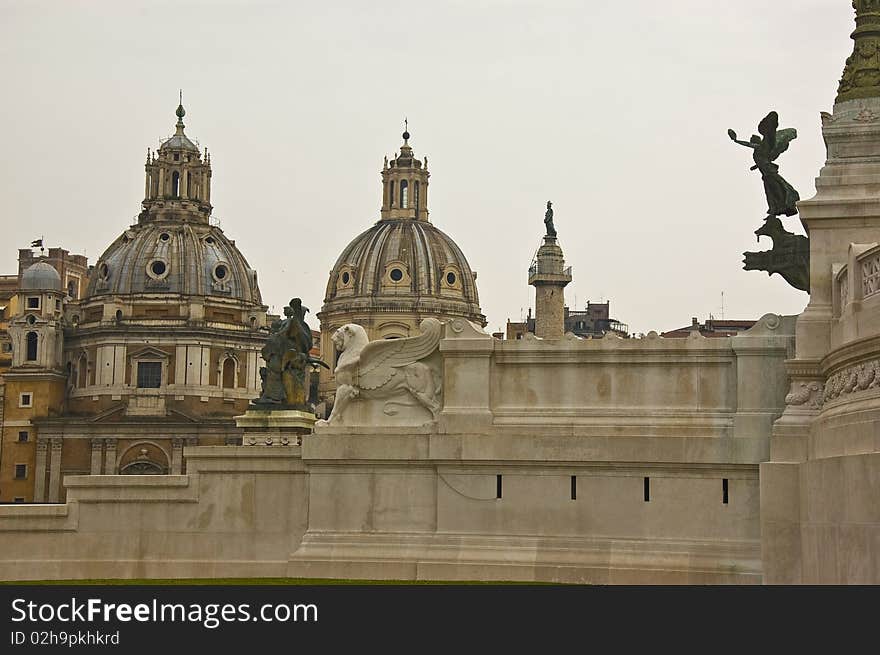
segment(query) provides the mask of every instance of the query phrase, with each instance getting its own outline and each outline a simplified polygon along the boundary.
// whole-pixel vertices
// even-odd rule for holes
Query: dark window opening
[[[448,285],[453,287],[456,281],[456,277],[454,273],[452,272],[448,272],[446,276],[446,280]]]
[[[25,501],[24,497],[15,497],[13,502],[16,503],[24,503]]]
[[[570,494],[571,500],[577,500],[577,476],[572,475],[570,481]]]
[[[77,299],[77,288],[78,286],[76,280],[69,280],[67,286],[67,295],[72,299]]]
[[[166,270],[166,266],[164,262],[160,260],[155,260],[151,265],[151,270],[154,275],[159,276],[163,275]]]
[[[27,475],[27,464],[15,464],[15,479],[26,479]]]
[[[418,180],[414,184],[414,206],[417,211],[420,207],[420,185]]]
[[[722,500],[723,504],[728,504],[729,499],[729,495],[728,490],[729,490],[728,479],[722,479]]]
[[[223,265],[217,265],[214,272],[217,279],[220,280],[224,279],[227,275],[227,268]]]
[[[501,500],[502,496],[502,474],[497,474],[496,477],[496,498]]]
[[[395,182],[391,180],[390,185],[390,193],[389,206],[392,207],[394,206],[395,192]]]
[[[393,268],[390,273],[390,277],[394,282],[398,282],[402,280],[403,276],[403,272],[397,268]]]
[[[643,485],[644,489],[644,502],[650,502],[650,477],[644,477]]]
[[[139,362],[137,369],[137,388],[159,388],[161,384],[162,366],[161,362]]]
[[[235,362],[230,356],[223,362],[222,375],[222,388],[234,388],[235,376]]]
[[[347,271],[342,274],[342,282],[345,286],[346,285],[348,284],[350,279],[350,275]]]
[[[27,309],[39,309],[40,305],[40,297],[27,297]]]
[[[179,197],[180,183],[180,177],[179,172],[175,171],[172,176],[172,197],[177,198]]]
[[[170,239],[170,235],[167,233],[161,233],[160,236],[160,240],[164,241],[168,241]]]
[[[116,310],[115,315],[116,322],[117,321],[121,321],[123,318],[123,314],[122,310]]]
[[[26,336],[26,361],[36,361],[38,353],[38,336],[36,332],[28,332]]]
[[[21,394],[20,399],[20,407],[32,407],[32,397],[30,393]]]
[[[29,432],[27,431],[19,431],[18,436],[18,442],[20,443],[24,443],[28,441],[29,437]]]
[[[409,196],[408,187],[408,180],[402,180],[400,184],[400,208],[408,208],[408,200]]]

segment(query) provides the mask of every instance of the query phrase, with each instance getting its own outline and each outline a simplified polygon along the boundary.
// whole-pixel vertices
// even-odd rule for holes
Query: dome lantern
[[[408,121],[405,120],[405,129],[403,133],[403,143],[400,147],[398,155],[388,163],[387,159],[382,171],[383,199],[381,214],[382,220],[408,219],[428,221],[427,201],[428,179],[430,175],[427,170],[427,159],[422,161],[414,157],[412,148],[408,142],[411,136],[408,130]]]
[[[172,220],[186,222],[208,223],[212,207],[210,203],[211,166],[207,148],[203,158],[197,145],[185,134],[183,119],[186,113],[181,101],[175,112],[177,119],[174,135],[163,141],[155,153],[148,152],[145,168],[145,196],[142,204],[143,210],[139,216],[139,223],[157,220]]]

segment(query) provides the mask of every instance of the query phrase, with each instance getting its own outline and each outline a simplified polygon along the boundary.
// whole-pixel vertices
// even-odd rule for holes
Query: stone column
[[[172,441],[171,472],[172,475],[179,475],[182,471],[182,459],[183,439],[175,438]]]
[[[555,237],[545,235],[543,244],[539,249],[536,259],[529,271],[529,284],[536,287],[535,336],[545,339],[561,339],[564,335],[565,329],[564,320],[565,316],[564,289],[572,278],[570,268],[565,268],[563,253]]]
[[[49,502],[57,503],[60,499],[61,483],[61,467],[62,439],[58,438],[51,439],[49,473],[49,487],[48,498]]]
[[[34,502],[45,502],[45,493],[48,443],[44,440],[38,439],[36,445],[36,455],[34,476]]]
[[[101,473],[102,458],[103,452],[103,439],[91,439],[91,458],[90,475],[100,475]]]
[[[116,471],[117,443],[116,439],[105,439],[105,450],[104,473],[106,475],[114,475],[118,472]]]

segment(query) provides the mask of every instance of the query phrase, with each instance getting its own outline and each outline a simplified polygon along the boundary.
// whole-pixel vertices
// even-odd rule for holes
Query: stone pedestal
[[[295,409],[259,409],[251,408],[243,415],[235,417],[236,425],[244,430],[242,445],[247,446],[261,445],[266,446],[295,446],[301,444],[302,435],[310,433],[317,419],[314,413]]]

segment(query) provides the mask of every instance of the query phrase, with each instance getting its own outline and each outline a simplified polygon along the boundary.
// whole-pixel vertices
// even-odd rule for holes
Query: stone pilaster
[[[105,442],[105,450],[104,473],[106,475],[114,475],[118,472],[116,470],[117,448],[117,441],[114,439],[107,439]]]
[[[60,501],[61,485],[61,471],[62,439],[51,439],[49,458],[49,482],[48,501],[56,503]]]
[[[90,475],[100,475],[101,471],[103,451],[103,447],[104,439],[91,439],[91,452]]]
[[[182,473],[182,460],[183,444],[184,440],[179,438],[174,438],[172,441],[171,470],[171,474],[177,475]]]
[[[38,439],[36,445],[36,453],[34,477],[34,503],[44,502],[46,498],[47,449],[49,444],[44,440]]]

